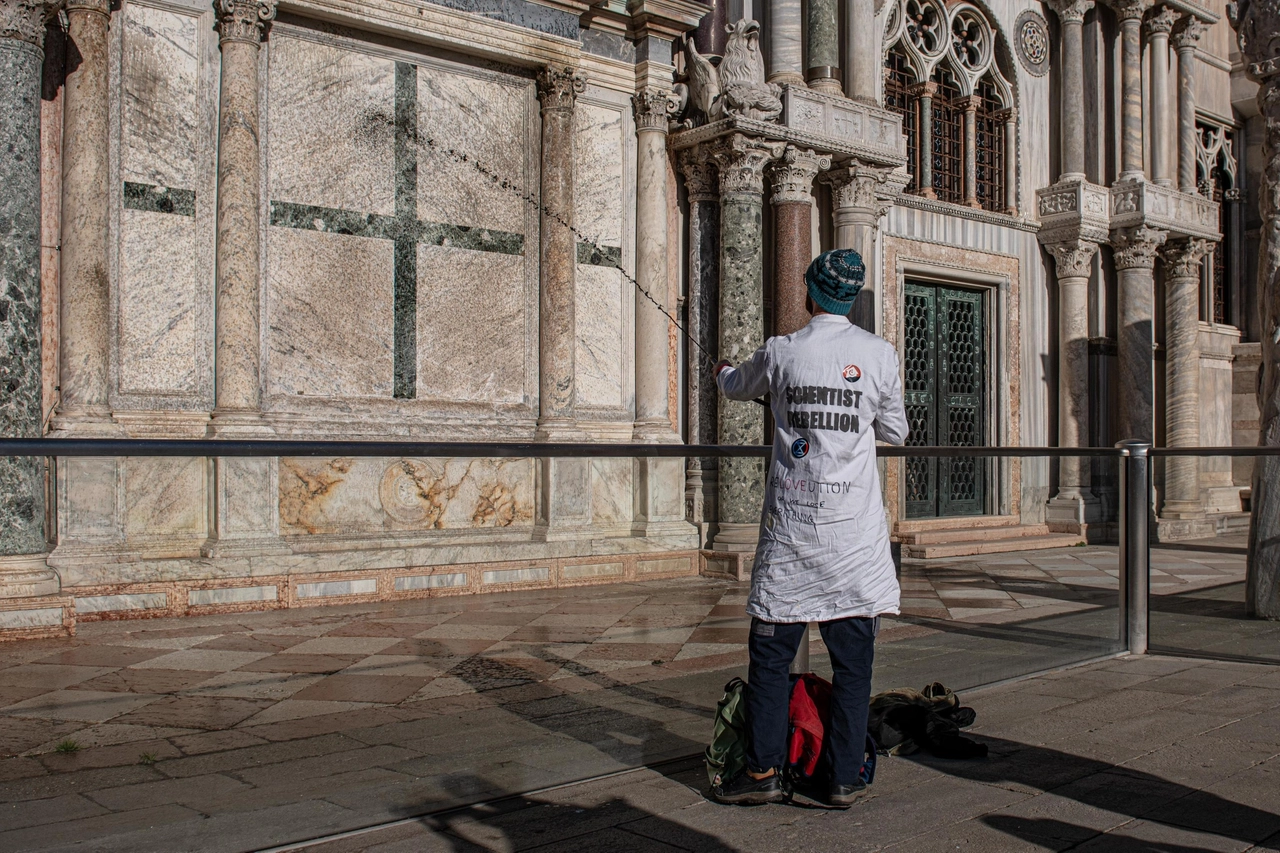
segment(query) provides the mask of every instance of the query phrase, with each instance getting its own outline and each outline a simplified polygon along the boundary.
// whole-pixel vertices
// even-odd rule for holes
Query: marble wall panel
[[[390,215],[395,212],[394,127],[395,66],[392,60],[290,35],[270,39],[267,123],[270,200],[307,204],[343,210]]]
[[[279,466],[281,533],[293,535],[527,527],[534,522],[534,479],[530,460],[473,459],[421,460],[284,458]]]
[[[135,393],[170,394],[197,391],[202,358],[196,335],[196,305],[199,273],[195,248],[197,233],[195,217],[137,210],[123,210],[119,290],[119,380],[122,390]]]
[[[178,535],[199,535],[207,532],[206,481],[207,460],[196,458],[152,458],[132,457],[124,460],[125,528],[126,535],[151,534]]]
[[[630,524],[634,516],[634,502],[632,482],[633,462],[629,459],[596,459],[591,461],[591,523],[603,525],[618,524]]]
[[[270,227],[267,265],[267,388],[272,394],[330,397],[391,397],[393,380],[393,246],[392,241],[292,228]]]
[[[449,147],[536,195],[538,178],[528,159],[530,137],[537,139],[537,112],[532,80],[496,72],[472,72],[461,67],[434,64],[418,67],[418,131],[420,138],[434,140],[436,146],[418,145],[418,217],[429,222],[486,228],[524,235],[530,206],[514,192],[494,185],[469,163],[460,163],[442,152]]]
[[[577,353],[576,357],[578,402],[584,406],[621,407],[624,403],[623,351],[631,348],[624,340],[623,287],[631,288],[618,270],[579,263],[576,274]]]
[[[118,406],[160,407],[155,398],[190,398],[207,389],[211,379],[211,320],[214,141],[213,113],[215,69],[209,36],[203,31],[210,15],[127,3],[119,17],[123,21],[117,45],[119,159],[113,171],[117,243],[115,248],[116,374],[118,392],[131,398]]]
[[[446,247],[418,245],[417,332],[418,398],[490,404],[532,403],[527,396],[536,376],[536,317],[530,316],[525,275],[527,257]],[[528,248],[536,258],[536,246]]]

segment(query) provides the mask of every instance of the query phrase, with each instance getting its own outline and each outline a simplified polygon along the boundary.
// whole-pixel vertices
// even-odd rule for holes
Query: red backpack
[[[794,677],[789,709],[788,772],[793,781],[806,782],[812,780],[821,772],[826,773],[826,757],[823,753],[825,730],[830,721],[831,683],[811,672]],[[866,745],[866,759],[859,775],[866,784],[872,784],[876,763],[876,746],[868,734]]]

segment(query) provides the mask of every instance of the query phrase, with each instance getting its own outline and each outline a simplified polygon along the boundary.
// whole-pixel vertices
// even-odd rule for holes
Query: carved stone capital
[[[1146,28],[1150,36],[1162,35],[1167,36],[1171,33],[1180,16],[1176,11],[1167,6],[1163,6],[1146,20]]]
[[[1192,16],[1185,16],[1181,26],[1172,36],[1172,43],[1178,51],[1193,50],[1197,47],[1200,39],[1208,29],[1207,25],[1199,19]]]
[[[32,45],[42,50],[44,42],[46,24],[57,11],[61,4],[60,0],[0,0],[0,39],[18,40]],[[5,85],[12,85],[12,81],[7,81]]]
[[[1058,16],[1061,23],[1070,23],[1083,24],[1086,13],[1095,6],[1092,0],[1050,0],[1049,5]]]
[[[231,42],[240,42],[258,45],[265,35],[270,23],[276,16],[276,0],[215,0],[214,7],[217,27],[220,37],[220,44]]]
[[[637,131],[655,130],[663,132],[667,131],[670,118],[679,106],[672,91],[655,87],[646,89],[632,96],[632,104]]]
[[[718,167],[721,196],[732,194],[751,194],[759,196],[763,194],[764,167],[783,156],[786,144],[782,142],[768,142],[750,137],[736,132],[727,141],[711,150],[711,157]]]
[[[554,110],[572,110],[576,102],[576,97],[585,91],[586,77],[574,68],[566,66],[564,67],[547,67],[538,72],[536,79],[537,93],[543,111]]]
[[[961,96],[953,102],[956,108],[960,109],[966,112],[976,112],[981,105],[982,99],[977,95]]]
[[[1165,245],[1160,251],[1160,257],[1165,265],[1166,276],[1170,278],[1191,278],[1196,279],[1200,278],[1202,258],[1213,248],[1209,240],[1197,238],[1188,238]]]
[[[932,98],[937,93],[938,85],[935,81],[927,81],[914,84],[907,88],[907,94],[916,97],[928,97]]]
[[[877,168],[860,165],[854,165],[825,174],[821,180],[832,188],[832,202],[834,210],[860,209],[880,212],[893,202],[884,198],[886,186],[891,170],[886,168]]]
[[[1280,5],[1266,0],[1252,0],[1228,4],[1228,14],[1237,33],[1237,41],[1249,76],[1259,83],[1280,75],[1280,39],[1276,39],[1276,33],[1280,33]],[[1273,123],[1276,119],[1274,108],[1268,109],[1262,111]],[[1263,109],[1263,99],[1267,93],[1261,91],[1258,96],[1258,106]]]
[[[716,201],[718,197],[718,180],[716,166],[709,158],[709,154],[700,146],[681,151],[678,166],[685,179],[685,184],[690,202]]]
[[[1056,265],[1056,274],[1058,279],[1085,277],[1090,276],[1092,269],[1092,260],[1098,250],[1098,245],[1090,241],[1077,240],[1054,244],[1047,247],[1054,257]]]
[[[1018,111],[1016,107],[1008,107],[1008,108],[1001,110],[995,114],[995,119],[1008,122],[1016,121]]]
[[[1128,21],[1141,21],[1146,11],[1153,5],[1152,0],[1117,0],[1111,4],[1118,19],[1121,23]]]
[[[1115,267],[1120,270],[1141,268],[1149,270],[1153,269],[1157,252],[1167,239],[1167,232],[1142,226],[1118,229],[1113,232],[1111,242]]]
[[[801,149],[794,146],[788,146],[781,160],[774,164],[772,170],[772,204],[797,203],[810,203],[812,199],[812,188],[814,180],[818,174],[830,168],[832,159],[826,155],[821,155],[810,149]]]

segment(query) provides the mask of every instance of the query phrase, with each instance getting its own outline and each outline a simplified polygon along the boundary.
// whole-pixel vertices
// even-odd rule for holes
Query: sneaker
[[[832,806],[843,808],[848,808],[858,799],[867,793],[869,787],[860,780],[852,784],[848,785],[832,784],[829,789],[827,803]]]
[[[775,773],[768,777],[757,780],[744,771],[729,781],[712,787],[711,794],[713,799],[721,804],[753,805],[782,802],[785,797],[780,773]]]

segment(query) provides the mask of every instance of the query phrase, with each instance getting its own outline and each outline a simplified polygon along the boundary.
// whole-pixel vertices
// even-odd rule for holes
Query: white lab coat
[[[887,341],[852,325],[843,315],[819,314],[793,335],[771,338],[744,365],[724,369],[717,378],[721,392],[730,399],[747,401],[769,393],[776,427],[747,614],[769,622],[790,623],[898,613],[900,592],[893,563],[875,456],[875,439],[902,445],[908,433],[897,352]]]

